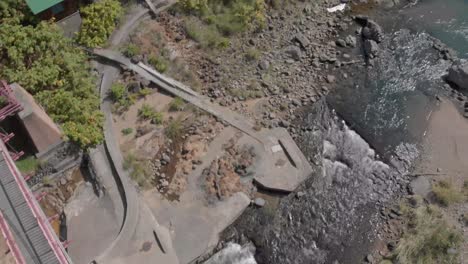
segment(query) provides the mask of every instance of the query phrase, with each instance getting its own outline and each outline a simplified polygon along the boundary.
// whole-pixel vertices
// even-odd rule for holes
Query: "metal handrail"
[[[7,222],[4,216],[2,211],[0,209],[0,229],[6,241],[6,243],[15,260],[17,264],[26,264],[26,262],[16,242]]]
[[[70,258],[65,254],[65,250],[56,235],[52,230],[48,223],[47,219],[38,204],[30,189],[27,186],[25,181],[8,152],[5,145],[0,141],[0,150],[6,162],[9,169],[12,173],[17,184],[30,209],[31,209],[33,215],[36,219],[39,226],[49,244],[50,245],[60,264],[70,264],[71,262]]]

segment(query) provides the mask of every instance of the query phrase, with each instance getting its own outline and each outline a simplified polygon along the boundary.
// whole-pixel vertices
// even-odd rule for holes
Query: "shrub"
[[[446,181],[441,181],[436,184],[436,185],[432,187],[432,192],[433,192],[436,199],[441,205],[445,206],[449,206],[450,204],[459,202],[463,199],[463,195],[458,191],[454,189],[450,183]]]
[[[155,112],[153,116],[151,118],[151,123],[158,125],[162,124],[163,120],[164,120],[164,116],[163,113],[159,112]]]
[[[199,17],[206,23],[214,26],[217,30],[225,35],[229,35],[243,31],[253,25],[263,26],[265,24],[264,9],[265,4],[263,0],[233,0],[227,1],[205,0],[180,0],[178,4],[181,10]]]
[[[16,165],[21,172],[26,174],[31,173],[33,173],[38,169],[39,165],[39,161],[34,156],[30,156],[25,158],[24,158],[15,162],[16,164]]]
[[[0,96],[0,108],[2,108],[8,104],[8,101],[6,97],[4,96]]]
[[[146,104],[143,104],[141,108],[139,109],[138,114],[139,117],[145,120],[148,120],[152,118],[156,112],[152,107]]]
[[[148,59],[149,64],[151,64],[158,72],[163,73],[167,71],[168,65],[165,59],[161,56],[155,56],[152,53]]]
[[[157,112],[155,109],[150,106],[146,104],[142,104],[144,105],[139,109],[138,115],[141,119],[146,120],[150,120],[151,122],[152,123],[157,125],[162,124],[163,120],[164,120],[164,116],[161,112]]]
[[[137,158],[133,153],[130,153],[125,156],[123,164],[123,168],[126,170],[131,170],[130,173],[130,177],[141,187],[146,188],[150,186],[150,183],[151,169],[147,160]]]
[[[90,5],[83,7],[80,11],[82,18],[82,25],[77,37],[77,41],[81,44],[90,47],[96,47],[104,45],[115,28],[116,24],[123,13],[123,8],[118,0],[101,0]]]
[[[178,97],[176,97],[170,102],[169,107],[169,111],[171,111],[175,112],[184,110],[185,104],[185,103],[182,98]]]
[[[233,96],[241,98],[248,99],[260,98],[263,96],[263,92],[259,90],[250,90],[238,88],[236,89],[231,89],[227,91]]]
[[[252,48],[248,50],[247,51],[245,54],[245,58],[249,61],[255,61],[259,59],[261,54],[260,53],[257,49],[253,48]]]
[[[404,264],[437,264],[442,263],[453,264],[457,263],[458,255],[447,253],[450,248],[458,249],[462,241],[462,236],[459,231],[449,225],[444,219],[440,209],[434,206],[422,206],[415,209],[408,210],[404,216],[409,220],[406,232],[401,239],[396,250],[396,257],[399,263]]]
[[[182,133],[183,129],[183,127],[182,120],[179,118],[171,121],[166,128],[165,131],[166,136],[171,139],[174,140],[180,137]]]
[[[214,25],[207,25],[203,24],[200,20],[194,18],[190,18],[185,21],[185,25],[184,27],[187,35],[191,38],[199,43],[202,48],[224,48],[229,46],[229,39],[223,37]]]
[[[151,94],[152,94],[152,89],[148,88],[144,88],[139,91],[140,96],[145,97]]]
[[[35,97],[55,122],[61,124],[65,135],[83,148],[97,145],[103,141],[102,126],[103,116],[99,109],[100,102],[95,89],[95,80],[91,74],[87,56],[84,52],[74,46],[71,40],[64,37],[57,25],[46,22],[41,22],[36,27],[4,23],[0,23],[0,56],[2,60],[0,67],[3,77],[12,82],[17,82]]]
[[[15,24],[34,25],[38,23],[39,21],[38,17],[33,14],[28,6],[24,0],[0,0],[0,23],[11,23]]]
[[[133,131],[133,129],[131,128],[124,128],[126,129],[122,129],[121,131],[123,135],[130,135]]]
[[[110,93],[111,99],[115,102],[119,102],[125,98],[126,96],[126,88],[124,84],[120,83],[114,83],[111,88]]]
[[[140,48],[136,45],[132,43],[130,43],[126,45],[123,51],[123,54],[126,56],[130,58],[140,54],[141,53]]]

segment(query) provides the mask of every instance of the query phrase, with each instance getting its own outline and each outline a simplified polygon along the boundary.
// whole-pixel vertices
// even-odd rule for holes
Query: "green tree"
[[[104,45],[109,37],[112,33],[119,19],[123,13],[123,9],[119,1],[115,0],[103,0],[84,7],[80,10],[83,19],[81,28],[79,34],[78,32],[77,41],[81,44],[90,47],[96,47]]]
[[[36,16],[33,15],[29,8],[24,0],[0,0],[0,23],[10,23],[33,24],[37,24],[38,20]]]
[[[0,71],[9,82],[17,82],[33,95],[55,121],[61,124],[65,134],[69,139],[77,143],[84,148],[98,144],[103,141],[102,130],[103,115],[99,111],[99,99],[95,91],[95,79],[91,76],[86,54],[74,46],[71,41],[63,36],[55,23],[41,22],[36,27],[10,23],[0,23]]]

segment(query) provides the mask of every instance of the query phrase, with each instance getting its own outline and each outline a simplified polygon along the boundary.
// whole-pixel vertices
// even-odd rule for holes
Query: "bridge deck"
[[[13,174],[11,167],[11,158],[4,145],[0,142],[0,207],[14,237],[14,239],[22,254],[26,263],[39,264],[59,264],[60,262],[57,257],[39,224],[25,196],[21,190],[18,183]],[[35,203],[37,201],[29,201]]]

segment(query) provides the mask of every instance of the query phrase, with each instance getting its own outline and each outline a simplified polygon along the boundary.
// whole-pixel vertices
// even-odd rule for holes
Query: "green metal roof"
[[[58,3],[62,2],[64,0],[26,0],[26,2],[29,7],[34,14],[37,14],[53,6]]]

